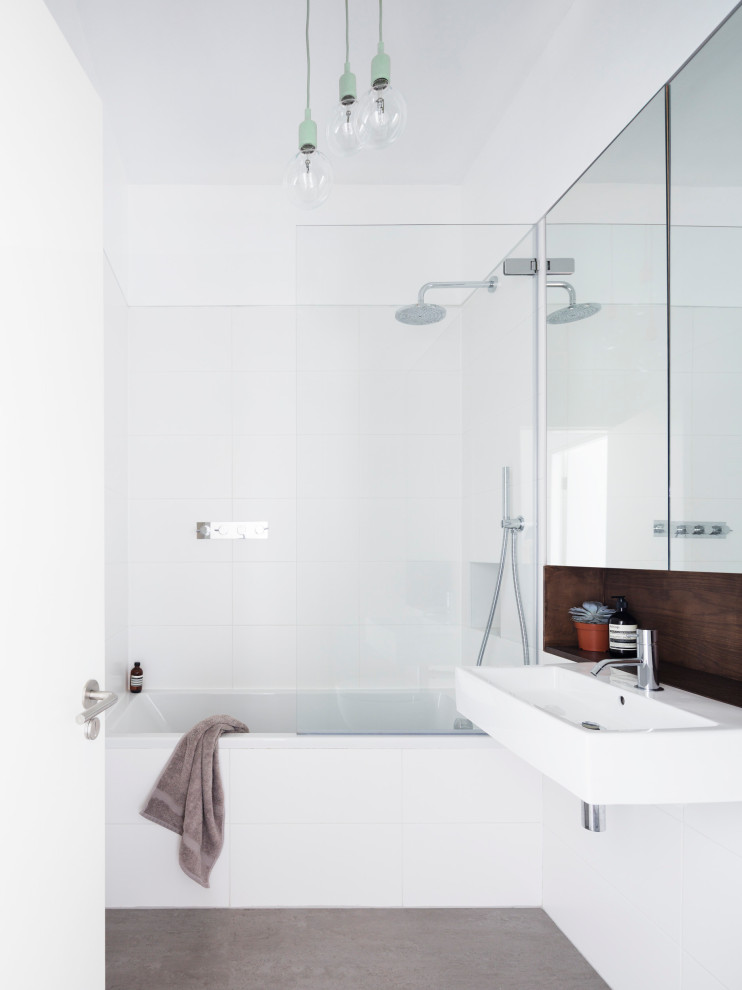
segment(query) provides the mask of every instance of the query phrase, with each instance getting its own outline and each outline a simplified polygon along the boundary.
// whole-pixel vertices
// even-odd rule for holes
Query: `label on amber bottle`
[[[132,674],[130,680],[130,684],[132,688],[137,687],[141,687],[143,683],[143,674],[136,675]]]
[[[636,652],[637,636],[637,625],[621,624],[617,624],[609,623],[609,649],[630,652]]]

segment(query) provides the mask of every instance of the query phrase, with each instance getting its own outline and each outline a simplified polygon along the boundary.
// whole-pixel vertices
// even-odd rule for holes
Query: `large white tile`
[[[360,432],[364,434],[377,435],[403,435],[408,432],[407,413],[408,409],[409,375],[405,372],[366,372],[360,376]]]
[[[541,906],[541,889],[540,824],[408,824],[403,826],[404,907],[516,907]]]
[[[461,470],[462,462],[460,437],[454,436],[419,436],[407,438],[407,494],[413,498],[455,498],[461,496]]]
[[[233,630],[233,667],[235,688],[261,690],[295,690],[297,679],[296,627],[290,626],[244,626],[234,625]]]
[[[400,750],[330,749],[286,750],[235,750],[231,755],[231,823],[313,823],[317,824],[398,823],[401,819],[402,756]]]
[[[357,563],[314,562],[297,564],[297,622],[301,625],[357,625],[359,618],[359,568]]]
[[[692,310],[693,318],[693,370],[700,372],[718,372],[722,364],[724,371],[742,373],[742,307],[697,307]],[[673,365],[675,361],[675,343],[673,335]]]
[[[461,553],[462,525],[462,507],[460,499],[431,498],[407,500],[406,511],[406,533],[405,548],[408,559],[419,561],[448,561],[457,560]]]
[[[647,912],[642,905],[630,901],[584,862],[573,850],[550,830],[545,823],[543,853],[543,907],[546,912],[613,990],[681,990],[681,949],[679,944],[656,925],[656,917]],[[607,833],[593,834],[599,838]]]
[[[495,749],[482,751],[430,750],[403,750],[403,820],[407,823],[498,823],[541,822],[542,775],[505,750]]]
[[[136,499],[129,502],[129,560],[133,562],[223,562],[232,560],[232,541],[199,540],[196,535],[197,523],[203,521],[229,520],[232,515],[232,500]]]
[[[739,435],[742,418],[742,372],[724,373],[720,369],[712,374],[695,373],[692,377],[692,409],[693,413],[692,432],[697,435]]]
[[[738,988],[742,979],[742,942],[739,937],[739,891],[742,884],[742,857],[736,855],[689,827],[685,832],[683,856],[683,948],[727,988]]]
[[[260,562],[256,563],[237,563],[233,564],[234,578],[234,612],[232,621],[237,625],[292,625],[296,620],[296,564],[280,562]]]
[[[296,374],[281,372],[240,372],[233,375],[234,405],[234,434],[239,435],[262,436],[285,435],[296,435]]]
[[[410,538],[409,503],[405,498],[364,498],[359,501],[360,525],[360,546],[359,553],[361,561],[398,561],[406,557],[408,544]]]
[[[732,990],[732,987],[726,987],[713,976],[692,957],[688,953],[684,953],[682,960],[682,990]]]
[[[230,370],[230,310],[224,307],[130,307],[128,311],[129,353],[129,367],[132,372],[147,371],[185,371],[201,372]]]
[[[408,472],[408,459],[407,438],[400,436],[364,436],[360,438],[359,491],[362,498],[404,498],[408,492],[407,476]]]
[[[693,490],[690,494],[697,498],[708,499],[734,499],[739,497],[742,477],[742,436],[706,436],[693,438],[689,444],[692,458],[693,480]]]
[[[233,367],[234,371],[293,371],[296,367],[296,311],[294,306],[254,306],[233,308],[231,312]]]
[[[129,438],[130,497],[137,499],[223,499],[232,497],[232,439],[228,437],[152,437],[139,436]]]
[[[129,630],[129,652],[131,661],[140,660],[144,671],[144,689],[211,690],[232,688],[232,626],[225,625],[130,625]]]
[[[363,824],[341,825],[250,824],[231,826],[232,848],[231,907],[402,907],[401,826],[389,824]]]
[[[297,438],[297,490],[299,498],[331,498],[354,497],[358,495],[359,485],[359,445],[358,436],[302,436]]]
[[[461,660],[461,628],[457,625],[399,625],[368,623],[360,627],[360,683],[363,688],[410,688],[453,689],[454,665]]]
[[[408,561],[404,562],[363,562],[360,566],[360,614],[362,622],[399,625],[432,623],[440,625],[460,622],[460,569],[457,563],[440,561]]]
[[[359,359],[359,312],[356,306],[299,306],[297,310],[297,365],[300,371],[346,371],[357,370]]]
[[[359,635],[357,625],[324,626],[297,626],[297,683],[300,690],[353,688],[359,685]]]
[[[147,372],[132,374],[129,389],[129,432],[133,435],[226,436],[232,433],[232,380],[229,374],[212,372]]]
[[[232,569],[229,563],[134,563],[130,565],[130,620],[132,625],[167,625],[171,626],[204,625],[226,625],[232,623]]]
[[[240,436],[234,438],[234,499],[270,499],[295,498],[297,489],[296,460],[296,438],[288,436]]]
[[[684,818],[686,825],[722,846],[742,858],[742,803],[724,803],[722,804],[699,804],[687,805],[684,810]]]
[[[234,561],[296,561],[297,539],[296,499],[265,499],[235,500],[233,512],[235,520],[249,522],[266,521],[269,525],[269,534],[267,539],[249,539],[232,541]]]
[[[114,749],[106,751],[106,824],[142,824],[143,820],[139,813],[146,805],[150,792],[171,755],[170,749]]]
[[[457,372],[363,372],[360,381],[360,433],[373,435],[432,434],[459,434],[461,426],[461,379]]]
[[[297,560],[302,561],[354,561],[358,559],[360,532],[360,504],[358,499],[343,499],[325,498],[323,499],[300,499],[297,505]]]
[[[184,874],[178,863],[179,836],[155,824],[142,819],[140,824],[110,824],[106,830],[106,905],[111,908],[162,907],[184,908],[189,907],[228,907],[230,884],[230,831],[226,826],[224,847],[211,875],[209,888],[203,888]]]
[[[357,434],[359,419],[359,389],[358,374],[354,372],[301,372],[297,377],[297,409],[296,432],[300,434]]]

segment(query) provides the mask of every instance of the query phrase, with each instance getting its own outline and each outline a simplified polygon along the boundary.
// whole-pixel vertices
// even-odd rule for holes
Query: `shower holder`
[[[230,539],[234,540],[255,539],[267,539],[269,535],[269,523],[265,521],[213,521],[209,522],[196,522],[196,539],[203,540]]]
[[[725,539],[728,533],[732,532],[731,528],[724,522],[714,521],[672,521],[669,526],[667,520],[653,520],[653,536],[665,538],[668,534],[674,538],[689,539]]]

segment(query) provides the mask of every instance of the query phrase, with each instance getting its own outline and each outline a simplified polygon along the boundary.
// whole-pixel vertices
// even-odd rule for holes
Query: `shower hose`
[[[519,584],[517,558],[517,534],[523,529],[524,523],[523,517],[509,518],[509,470],[506,466],[503,470],[503,517],[502,521],[503,535],[499,565],[495,588],[476,664],[481,667],[485,653],[495,615],[501,589],[507,555],[508,539],[510,537],[513,584],[521,635],[524,665],[530,665],[529,649],[525,619]]]

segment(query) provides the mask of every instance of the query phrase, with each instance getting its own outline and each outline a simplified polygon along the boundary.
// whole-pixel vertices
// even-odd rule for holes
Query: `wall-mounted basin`
[[[693,803],[742,801],[742,709],[669,687],[655,694],[610,684],[608,669],[597,677],[591,676],[592,662],[506,668],[464,667],[456,669],[456,708],[499,742],[589,804]]]

